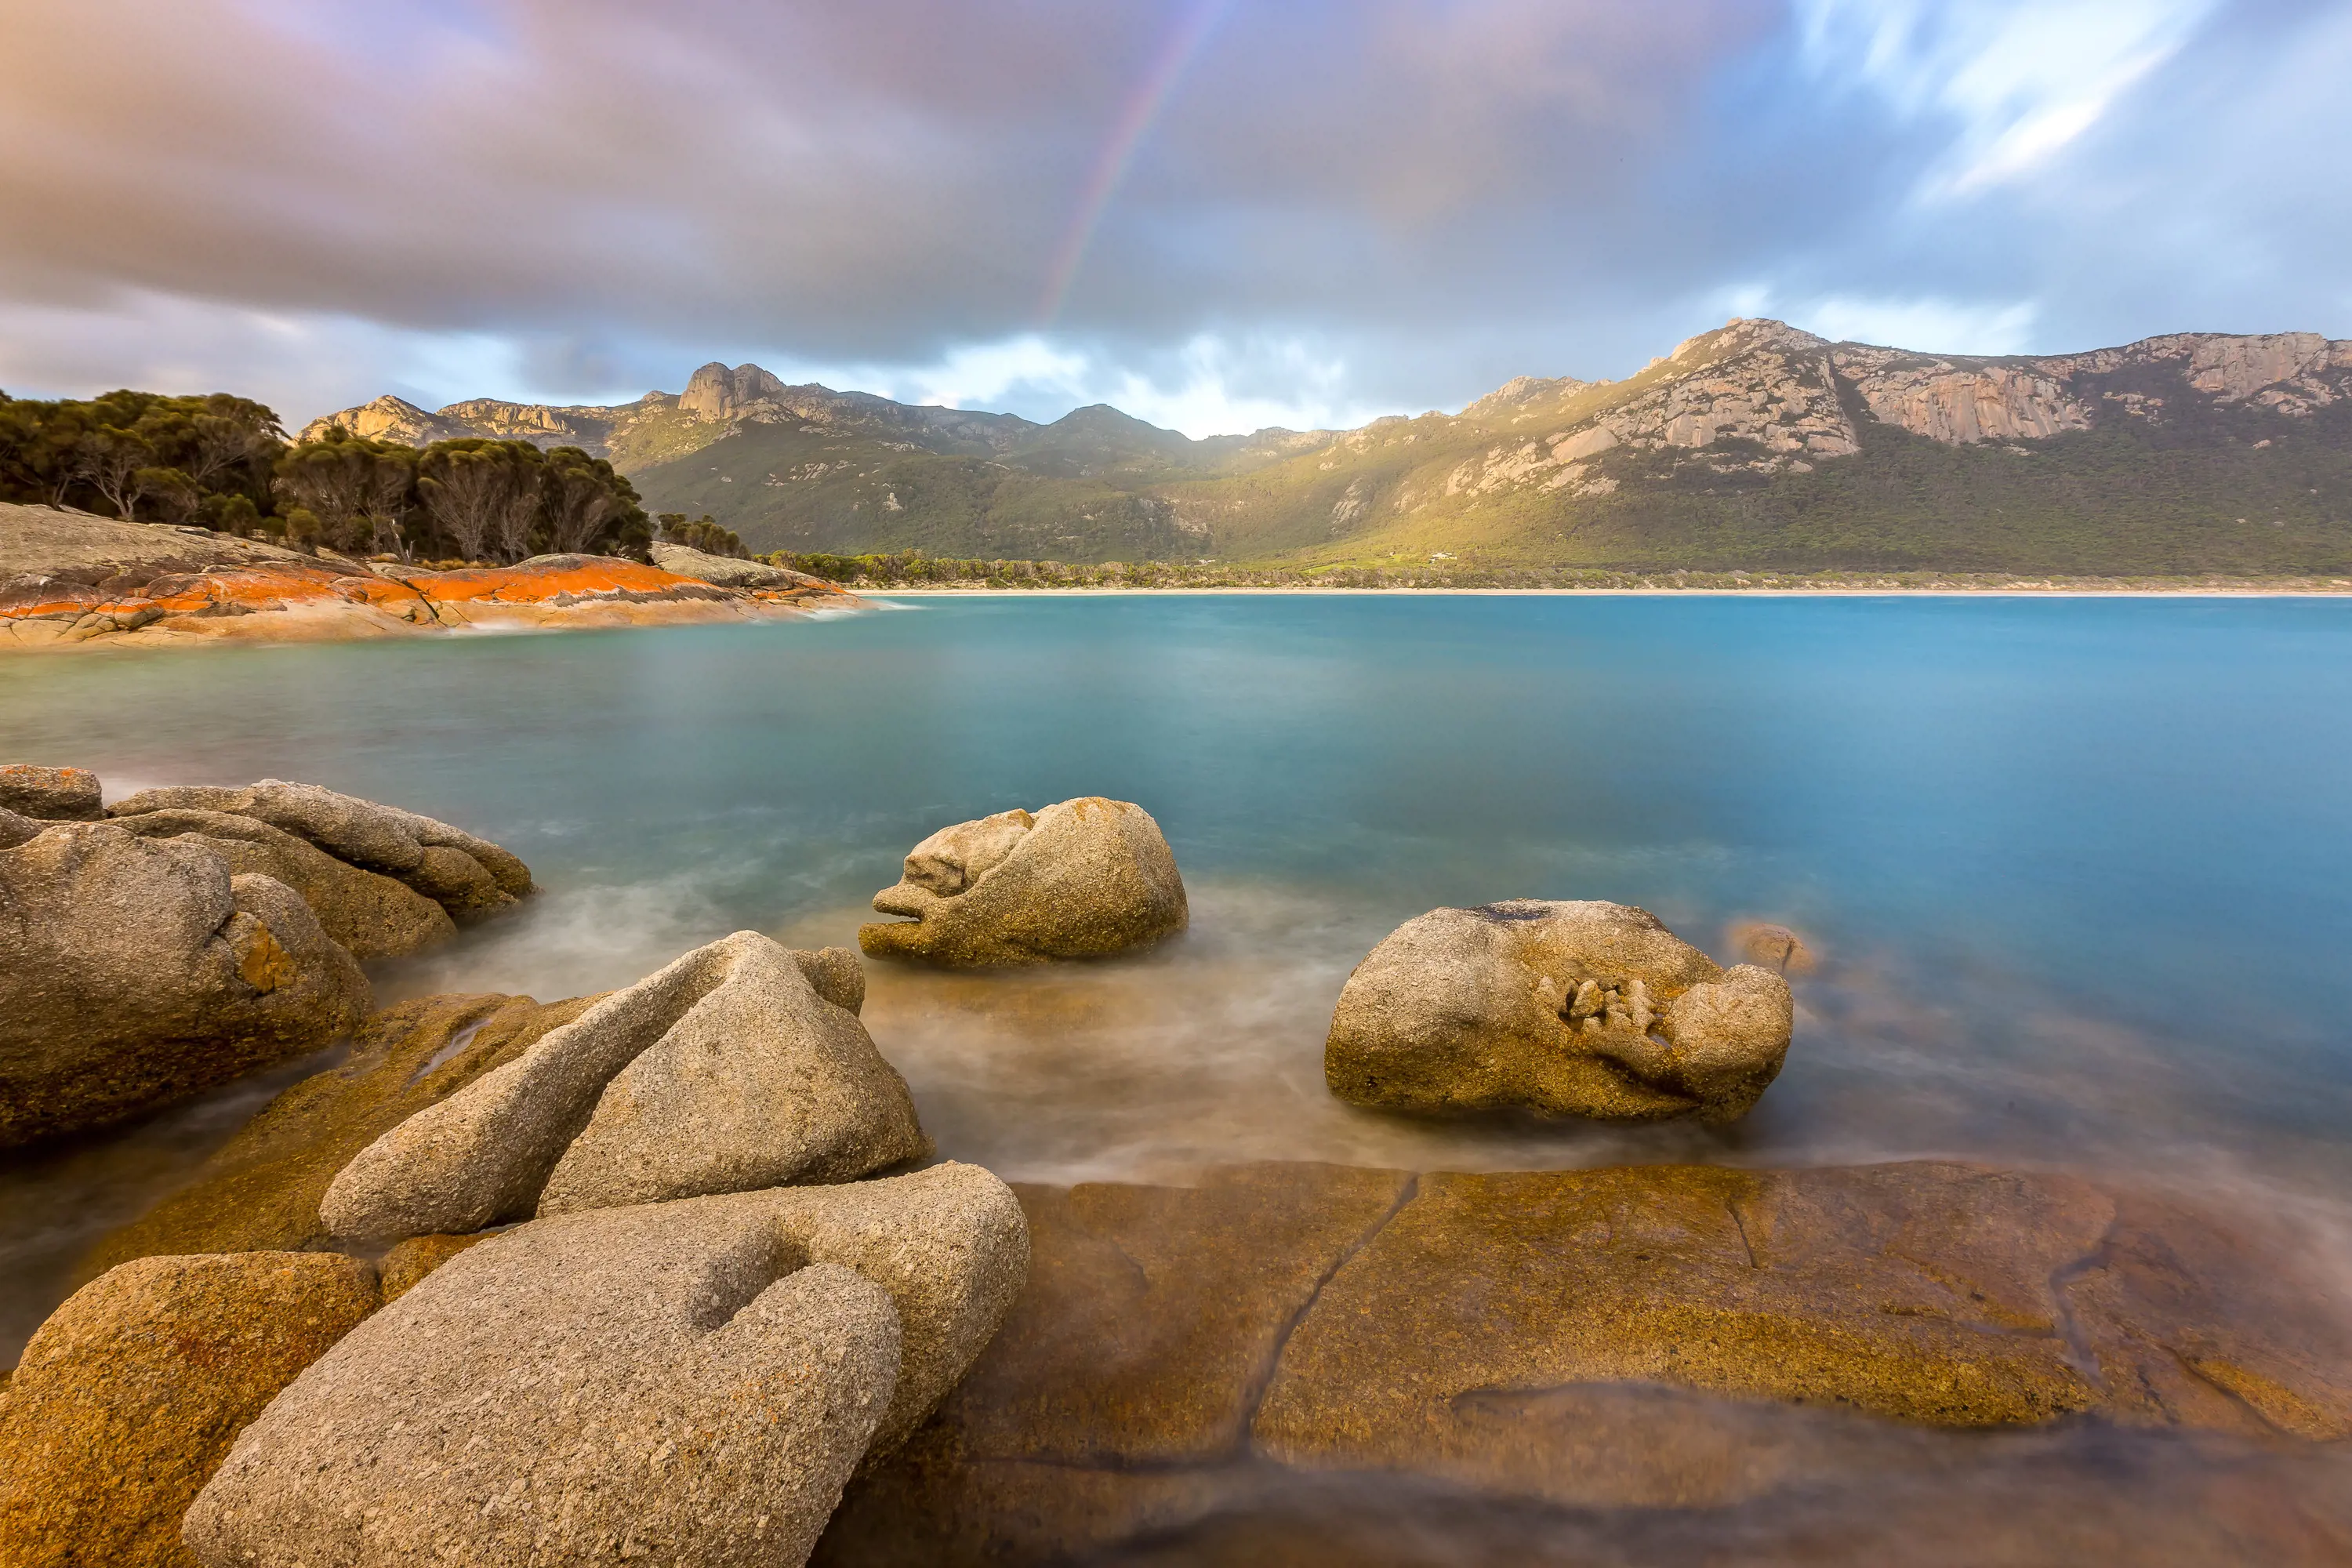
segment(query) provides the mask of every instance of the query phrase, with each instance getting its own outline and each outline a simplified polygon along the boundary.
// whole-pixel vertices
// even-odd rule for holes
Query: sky
[[[680,387],[700,363],[755,361],[788,379],[1047,419],[1097,400],[1195,436],[1455,408],[1517,374],[1618,377],[1733,315],[1773,315],[1824,334],[1946,353],[2063,353],[2172,331],[2352,332],[2352,0],[0,0],[0,387],[16,395],[82,395],[120,385],[257,395],[292,424],[390,392],[428,407],[471,396],[602,404]]]

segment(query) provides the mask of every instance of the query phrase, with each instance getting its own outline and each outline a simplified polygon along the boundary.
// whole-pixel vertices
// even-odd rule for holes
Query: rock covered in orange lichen
[[[263,640],[340,640],[463,629],[566,628],[767,618],[858,602],[845,592],[813,580],[779,588],[720,586],[620,558],[589,555],[542,555],[511,567],[441,572],[297,552],[208,536],[197,544],[176,531],[58,513],[43,515],[44,536],[77,523],[90,541],[54,566],[0,550],[0,648],[62,647],[99,643],[161,644],[194,637]]]

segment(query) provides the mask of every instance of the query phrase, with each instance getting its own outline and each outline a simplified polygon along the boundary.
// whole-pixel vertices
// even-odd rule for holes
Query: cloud
[[[1871,336],[1934,331],[1944,343],[2061,350],[2182,327],[2296,325],[2352,335],[2341,164],[2352,135],[2328,110],[2352,63],[2347,6],[2307,0],[2236,8],[2201,0],[1689,0],[1665,7],[1570,0],[1239,0],[1167,68],[1203,0],[872,0],[743,6],[722,0],[386,0],[362,9],[282,0],[118,0],[105,6],[17,7],[0,70],[0,382],[18,390],[85,391],[125,382],[236,386],[301,416],[391,389],[429,403],[478,394],[588,402],[677,384],[708,358],[1049,416],[1056,400],[1111,399],[1171,422],[1328,422],[1463,403],[1517,374],[1623,374],[1748,291]],[[1038,305],[1076,258],[1049,325]]]

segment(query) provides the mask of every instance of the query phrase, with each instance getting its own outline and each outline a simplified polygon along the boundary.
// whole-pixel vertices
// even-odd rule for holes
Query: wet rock
[[[304,840],[341,862],[397,880],[461,921],[498,911],[533,890],[529,868],[517,858],[497,845],[432,818],[310,784],[267,779],[241,789],[209,786],[173,786],[139,792],[110,808],[118,820],[163,811],[220,813],[252,818]]]
[[[268,876],[293,889],[310,908],[327,934],[362,961],[401,956],[454,936],[457,928],[442,904],[393,878],[362,868],[329,855],[304,839],[254,817],[219,811],[174,808],[146,811],[116,818],[118,826],[144,838],[189,838],[215,850],[236,871]]]
[[[1029,1289],[966,1379],[898,1454],[851,1486],[816,1562],[1055,1563],[1159,1539],[1323,1483],[1366,1478],[1381,1496],[1447,1494],[1481,1508],[1725,1509],[1943,1460],[1942,1433],[2040,1435],[2137,1427],[2200,1442],[2324,1446],[2352,1431],[2352,1337],[2336,1291],[2292,1266],[2300,1243],[2061,1176],[1927,1163],[1842,1169],[1758,1172],[1682,1166],[1460,1176],[1273,1165],[1213,1173],[1202,1188],[1022,1188],[1034,1253]]]
[[[1336,1096],[1360,1106],[1427,1112],[1519,1106],[1551,1114],[1635,1121],[1689,1115],[1715,1123],[1744,1116],[1780,1071],[1793,1027],[1793,1004],[1780,974],[1749,963],[1725,972],[1643,910],[1600,901],[1515,900],[1472,909],[1441,909],[1405,923],[1376,947],[1351,974],[1337,1005],[1326,1047],[1326,1079]]]
[[[1318,1468],[1402,1468],[1570,1501],[1655,1500],[1675,1457],[1594,1470],[1562,1436],[1598,1434],[1613,1390],[1635,1385],[1825,1406],[1948,1426],[2032,1424],[2094,1405],[2100,1392],[2071,1362],[2053,1273],[2095,1249],[2115,1212],[2105,1196],[2078,1182],[2032,1180],[1952,1166],[1893,1166],[1861,1171],[1755,1173],[1702,1166],[1424,1177],[1412,1202],[1329,1282],[1290,1343],[1254,1426],[1258,1445],[1284,1463]]]
[[[714,1565],[800,1563],[870,1441],[918,1417],[982,1343],[1020,1282],[1021,1220],[1010,1194],[983,1171],[951,1165],[894,1180],[593,1211],[536,1221],[468,1248],[345,1339],[251,1426],[186,1517],[185,1538],[206,1568],[323,1563],[580,1561],[603,1556]]]
[[[0,765],[0,809],[43,821],[95,821],[104,816],[100,783],[96,774],[81,769],[43,767],[26,764]]]
[[[1749,921],[1734,926],[1730,933],[1733,948],[1744,961],[1774,970],[1783,975],[1813,973],[1818,965],[1817,955],[1802,938],[1788,927],[1772,923]]]
[[[551,1030],[573,1021],[593,1004],[593,997],[541,1005],[528,997],[477,994],[434,996],[404,1002],[373,1015],[359,1028],[345,1061],[285,1089],[205,1163],[188,1184],[100,1244],[84,1270],[92,1274],[135,1257],[173,1253],[326,1249],[334,1244],[319,1214],[332,1178],[361,1152],[415,1113],[440,1102],[521,1055]]]
[[[847,1181],[929,1152],[904,1082],[880,1056],[855,1016],[819,994],[807,971],[838,978],[837,961],[799,956],[748,931],[696,950],[639,984],[610,994],[509,1062],[438,1104],[415,1114],[358,1154],[330,1185],[320,1213],[332,1234],[355,1240],[386,1241],[412,1235],[471,1232],[506,1220],[791,1184]]]
[[[861,926],[859,944],[868,955],[917,959],[954,967],[1008,965],[1110,954],[1154,942],[1186,927],[1189,913],[1181,879],[1158,824],[1139,806],[1097,796],[1054,804],[1034,815],[1019,809],[941,829],[909,852],[899,884],[875,896],[875,910],[908,920]]]
[[[0,1148],[81,1129],[174,1101],[259,1067],[321,1047],[348,1032],[365,1012],[368,984],[350,955],[330,940],[299,896],[264,876],[236,876],[219,856],[196,843],[147,842],[108,824],[63,824],[0,854]]]
[[[77,1292],[34,1334],[0,1404],[0,1559],[15,1568],[63,1568],[69,1564],[185,1564],[194,1561],[179,1542],[182,1516],[243,1428],[299,1373],[376,1307],[375,1279],[365,1264],[330,1255],[263,1252],[232,1257],[152,1257],[117,1268]]]
[[[1405,1173],[1307,1163],[1220,1168],[1194,1188],[1109,1184],[1017,1187],[1032,1247],[1028,1287],[972,1371],[900,1453],[853,1488],[817,1555],[824,1563],[1047,1560],[1197,1514],[1234,1489],[1220,1468],[1246,1449],[1249,1421],[1289,1331],[1328,1274],[1385,1221],[1411,1184]]]

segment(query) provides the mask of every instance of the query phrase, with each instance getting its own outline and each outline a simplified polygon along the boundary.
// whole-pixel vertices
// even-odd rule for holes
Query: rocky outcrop
[[[456,927],[443,906],[395,879],[341,861],[306,840],[256,818],[229,812],[158,808],[120,817],[119,826],[140,837],[201,844],[221,857],[235,872],[267,876],[292,889],[311,910],[329,936],[363,962],[420,951],[454,934]]]
[[[173,1101],[259,1067],[323,1047],[355,1026],[365,1009],[368,985],[352,957],[330,939],[298,894],[265,876],[236,875],[218,855],[196,843],[146,841],[108,823],[60,823],[0,855],[0,1148],[81,1129]]]
[[[1190,916],[1181,876],[1157,823],[1138,805],[1086,796],[1051,805],[1035,814],[1017,809],[940,830],[908,854],[900,883],[876,895],[875,910],[907,920],[860,926],[859,945],[868,955],[914,959],[953,967],[1014,965],[1111,954],[1152,942],[1185,928]]]
[[[929,1152],[905,1085],[843,1002],[840,960],[791,952],[748,931],[694,951],[647,979],[606,997],[458,1092],[409,1117],[362,1151],[333,1179],[321,1204],[321,1218],[335,1236],[377,1243],[421,1234],[466,1234],[503,1221],[788,1184],[845,1182]]]
[[[1850,378],[1874,417],[1882,422],[1948,445],[2041,438],[2090,426],[2091,406],[2058,378],[2028,365],[1930,358],[1894,350],[1842,346],[1832,357],[1837,369]]]
[[[105,816],[100,782],[95,774],[77,768],[53,768],[22,764],[0,765],[0,809],[41,821],[83,821],[102,819]]]
[[[310,784],[267,779],[247,787],[170,786],[139,792],[112,805],[109,816],[131,830],[168,838],[186,834],[247,844],[256,859],[280,858],[305,881],[315,882],[341,924],[383,921],[383,931],[367,939],[370,946],[407,952],[395,944],[418,924],[420,913],[381,889],[338,876],[271,837],[248,836],[219,817],[247,818],[300,840],[348,868],[395,881],[401,888],[437,905],[453,920],[468,920],[497,912],[534,890],[530,871],[520,859],[497,845],[436,819]],[[427,937],[441,933],[435,928],[416,933]]]
[[[1336,1007],[1325,1053],[1327,1082],[1339,1098],[1367,1107],[1423,1112],[1524,1107],[1548,1114],[1640,1121],[1687,1115],[1719,1123],[1745,1115],[1779,1071],[1790,1038],[1794,1010],[1780,974],[1749,963],[1725,972],[1644,910],[1604,902],[1514,900],[1471,909],[1440,909],[1406,923],[1381,942],[1351,973]]]
[[[234,1256],[154,1258],[128,1264],[77,1291],[34,1335],[0,1402],[0,1557],[13,1568],[64,1568],[82,1564],[193,1565],[179,1536],[183,1517],[240,1431],[292,1380],[376,1307],[373,1270],[350,1258],[313,1253],[259,1252]]]
[[[699,1199],[545,1218],[469,1247],[348,1336],[250,1426],[187,1515],[184,1537],[205,1568],[375,1562],[630,1559],[703,1564],[796,1564],[803,1560],[860,1458],[919,1420],[985,1343],[1021,1285],[1028,1250],[1019,1207],[1001,1184],[974,1166],[950,1165],[887,1181]]]
[[[781,399],[788,390],[778,378],[755,364],[747,363],[732,370],[718,361],[702,365],[691,374],[677,404],[681,411],[707,421],[723,420],[748,411],[753,405]]]
[[[724,587],[619,558],[573,555],[538,557],[514,566],[439,571],[297,552],[192,531],[129,523],[47,509],[0,505],[0,649],[60,649],[94,646],[184,646],[194,640],[326,641],[444,634],[469,629],[566,629],[772,619],[858,602],[841,590],[814,578],[770,586]]]
[[[520,1056],[550,1031],[575,1020],[593,1002],[587,997],[541,1005],[528,997],[480,994],[430,997],[401,1003],[370,1016],[356,1033],[347,1059],[284,1090],[207,1160],[188,1183],[134,1222],[103,1239],[83,1269],[89,1275],[134,1258],[154,1255],[331,1248],[333,1242],[318,1212],[331,1182],[356,1155],[412,1115],[436,1104]],[[392,1289],[394,1265],[389,1255],[384,1264],[387,1292]]]
[[[753,589],[825,591],[833,586],[809,574],[760,562],[715,555],[686,546],[656,542],[648,548],[656,565],[676,574],[722,586]]]
[[[1378,1489],[1572,1508],[1715,1508],[1872,1472],[1912,1429],[2052,1428],[2079,1412],[2114,1427],[2196,1432],[2274,1446],[2336,1442],[2352,1431],[2346,1321],[2326,1280],[2252,1253],[2230,1225],[2072,1179],[1940,1163],[1759,1173],[1688,1165],[1456,1176],[1281,1164],[1215,1172],[1198,1187],[1021,1187],[1033,1242],[1031,1285],[970,1374],[898,1456],[851,1488],[815,1561],[950,1563],[1058,1561],[1155,1538],[1318,1473],[1376,1476]]]
[[[299,438],[307,442],[323,439],[330,426],[340,426],[351,436],[420,447],[436,441],[467,437],[481,434],[462,422],[433,414],[397,396],[384,394],[363,405],[324,416],[303,427]]]

